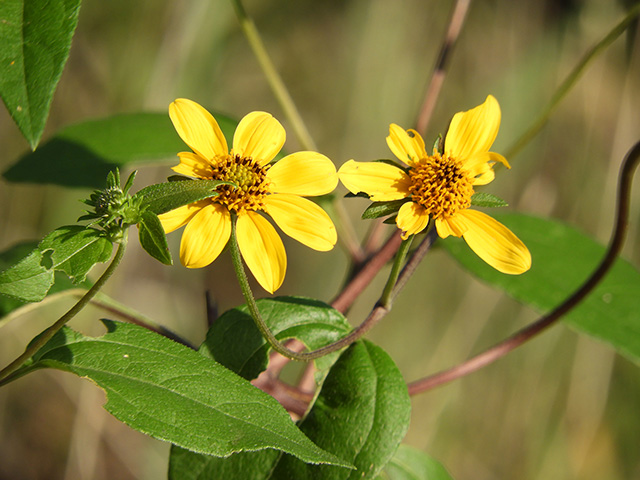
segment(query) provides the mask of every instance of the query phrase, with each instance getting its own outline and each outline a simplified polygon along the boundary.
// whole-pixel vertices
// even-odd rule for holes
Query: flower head
[[[335,166],[327,157],[315,152],[303,151],[286,156],[274,164],[270,164],[285,142],[285,130],[277,120],[266,112],[252,112],[245,116],[238,125],[233,138],[233,148],[229,151],[226,140],[213,116],[197,103],[186,99],[178,99],[169,106],[170,117],[179,135],[193,151],[179,153],[180,163],[172,168],[175,172],[197,178],[229,181],[238,187],[226,185],[218,187],[219,195],[181,207],[161,215],[160,219],[167,234],[187,224],[181,240],[180,253],[181,262],[188,268],[206,267],[217,258],[229,240],[231,232],[231,215],[237,215],[237,240],[242,255],[247,265],[261,286],[271,293],[278,289],[284,279],[286,268],[286,254],[280,237],[273,226],[262,214],[268,214],[284,233],[315,250],[326,251],[332,249],[337,240],[336,230],[329,216],[319,206],[303,197],[323,195],[333,191],[338,181]]]
[[[396,157],[409,167],[403,168],[380,162],[363,163],[350,160],[341,167],[338,173],[340,180],[353,193],[365,192],[374,201],[406,200],[399,209],[396,222],[404,238],[423,231],[433,217],[439,237],[445,238],[451,235],[464,238],[468,245],[480,258],[499,271],[510,274],[521,274],[531,267],[531,257],[527,248],[508,228],[482,212],[469,209],[475,186],[489,184],[494,178],[493,163],[498,162],[510,167],[502,155],[489,151],[497,135],[501,117],[500,108],[496,99],[490,95],[484,103],[468,111],[457,113],[452,119],[445,139],[442,153],[435,150],[430,156],[426,151],[424,141],[416,131],[403,129],[397,125],[391,124],[387,144]]]

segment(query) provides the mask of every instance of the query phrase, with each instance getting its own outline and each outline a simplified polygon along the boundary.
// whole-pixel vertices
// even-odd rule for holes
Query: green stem
[[[504,154],[506,158],[511,159],[516,155],[533,139],[546,123],[561,101],[571,89],[595,57],[604,50],[626,30],[640,13],[640,2],[628,11],[624,19],[611,30],[606,36],[584,55],[580,62],[576,65],[572,71],[556,91],[544,111],[540,114],[538,118]]]
[[[412,243],[414,235],[410,235],[407,239],[402,241],[397,253],[388,279],[378,304],[390,310],[396,284],[405,260]]]
[[[36,337],[27,347],[22,355],[17,358],[6,367],[0,371],[0,386],[5,384],[18,377],[16,376],[9,377],[14,373],[41,348],[70,320],[87,305],[103,286],[116,269],[124,254],[127,241],[127,232],[125,230],[120,244],[112,261],[104,272],[96,282],[76,304],[53,324]]]
[[[298,110],[282,79],[278,73],[267,51],[253,20],[249,17],[240,0],[232,0],[241,28],[249,43],[277,100],[281,106],[291,125],[302,147],[307,150],[317,150],[314,142],[306,127]]]

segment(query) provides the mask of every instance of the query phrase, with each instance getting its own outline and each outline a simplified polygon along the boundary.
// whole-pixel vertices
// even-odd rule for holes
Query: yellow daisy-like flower
[[[509,274],[521,274],[531,267],[531,256],[529,250],[509,229],[486,214],[470,209],[474,186],[489,184],[494,178],[493,163],[498,162],[510,167],[503,156],[489,151],[498,133],[501,117],[500,107],[496,99],[490,94],[484,103],[468,111],[457,113],[452,119],[444,143],[444,154],[434,151],[431,156],[426,153],[424,141],[416,131],[403,129],[397,125],[391,124],[387,143],[394,155],[409,167],[405,170],[386,163],[376,162],[363,163],[350,160],[341,167],[338,173],[340,180],[353,193],[365,192],[374,201],[386,201],[410,199],[400,207],[396,220],[404,239],[425,229],[430,218],[434,218],[437,231],[440,237],[445,238],[451,235],[462,237],[477,255],[498,271]]]
[[[274,164],[269,165],[285,143],[285,130],[277,120],[266,112],[252,112],[245,116],[238,125],[233,138],[233,148],[229,151],[226,140],[213,116],[199,104],[187,99],[178,99],[169,106],[169,115],[178,134],[194,152],[179,152],[180,164],[172,168],[177,173],[201,179],[223,180],[233,182],[238,188],[226,185],[218,187],[219,196],[199,201],[159,215],[166,234],[186,225],[181,241],[180,260],[187,268],[199,268],[207,266],[217,258],[231,237],[231,213],[237,215],[237,238],[240,251],[248,267],[263,288],[272,293],[280,287],[284,279],[287,261],[282,240],[270,222],[260,212],[264,212],[271,217],[283,232],[312,249],[323,251],[331,250],[337,241],[336,230],[330,218],[321,207],[302,197],[324,195],[334,190],[338,182],[335,166],[328,158],[316,152],[304,151],[286,156]]]

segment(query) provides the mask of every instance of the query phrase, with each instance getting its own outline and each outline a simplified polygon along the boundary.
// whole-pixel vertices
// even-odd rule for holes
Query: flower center
[[[237,155],[229,155],[218,159],[218,163],[212,167],[212,179],[233,182],[237,187],[229,185],[221,185],[216,189],[220,193],[213,201],[226,205],[228,209],[237,212],[262,209],[264,205],[262,199],[268,194],[266,174],[268,167],[262,167],[249,157],[241,157]]]
[[[409,188],[413,201],[424,207],[428,213],[436,218],[450,217],[460,210],[468,208],[471,204],[471,197],[474,193],[471,179],[453,158],[435,153],[434,155],[421,159],[410,168],[409,174],[412,184]]]

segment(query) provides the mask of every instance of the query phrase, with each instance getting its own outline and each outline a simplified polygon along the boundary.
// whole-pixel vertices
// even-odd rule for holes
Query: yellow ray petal
[[[460,237],[465,233],[468,228],[459,215],[455,215],[450,217],[444,218],[437,218],[435,224],[438,235],[442,238],[446,238],[451,235],[458,237]]]
[[[500,126],[501,114],[499,104],[493,96],[489,95],[484,103],[468,111],[456,113],[451,122],[445,140],[445,152],[458,160],[463,161],[475,154],[489,151],[497,135]]]
[[[408,176],[400,168],[381,162],[357,162],[353,160],[349,160],[339,169],[338,174],[340,180],[347,189],[355,194],[362,192],[368,194],[373,201],[386,201],[402,199],[409,196],[409,187],[411,184]]]
[[[415,130],[411,130],[406,131],[396,124],[390,124],[390,133],[386,140],[389,147],[396,157],[403,162],[408,165],[422,158],[426,158],[427,156],[423,139]]]
[[[182,236],[180,248],[180,258],[183,265],[189,268],[202,268],[213,262],[225,247],[230,237],[231,229],[231,222],[230,215],[227,209],[219,204],[210,203],[200,210],[188,224]]]
[[[285,131],[281,124],[273,117],[269,113],[256,111],[248,114],[239,123],[234,135],[233,142],[233,152],[243,157],[251,157],[262,166],[270,162],[277,154],[284,144],[286,136]]]
[[[177,155],[180,157],[180,163],[172,168],[172,170],[180,174],[200,178],[211,178],[211,163],[193,152],[181,152]]]
[[[423,207],[416,203],[412,202],[406,202],[400,208],[396,220],[397,225],[402,231],[402,238],[406,239],[411,235],[421,232],[428,225],[429,219],[429,215]]]
[[[165,233],[170,233],[188,223],[195,214],[207,205],[211,203],[210,200],[202,200],[188,205],[182,206],[158,216],[162,224]]]
[[[334,190],[338,182],[338,177],[334,164],[325,156],[315,152],[302,151],[286,156],[274,164],[267,172],[267,177],[270,181],[270,190],[275,193],[283,193],[306,196],[324,195]]]
[[[531,256],[529,251],[522,241],[506,227],[491,217],[481,212],[473,210],[460,211],[456,216],[462,217],[468,228],[463,237],[469,246],[481,259],[500,272],[508,274],[522,274],[531,267]]]
[[[238,216],[237,223],[237,238],[240,251],[248,267],[260,285],[270,293],[274,293],[281,285],[285,276],[287,261],[283,243],[275,229],[267,220],[257,213],[250,211]]]
[[[169,114],[173,124],[177,132],[182,139],[192,150],[205,159],[211,160],[217,156],[223,156],[228,154],[227,143],[214,117],[205,109],[197,103],[187,99],[179,98],[169,105]]]
[[[296,195],[282,194],[272,194],[264,198],[265,210],[274,220],[280,229],[286,234],[307,246],[318,251],[327,251],[332,249],[336,243],[337,237],[335,226],[325,211],[316,204],[311,201]]]

